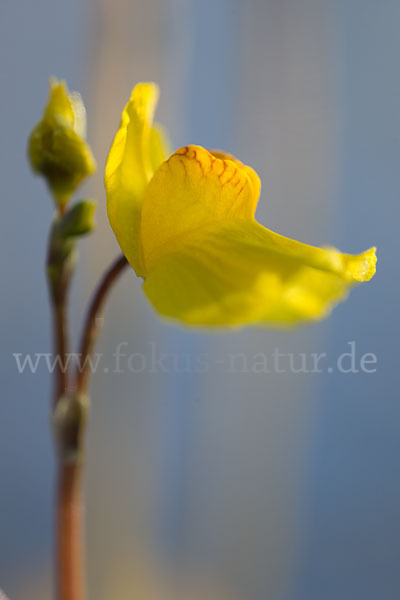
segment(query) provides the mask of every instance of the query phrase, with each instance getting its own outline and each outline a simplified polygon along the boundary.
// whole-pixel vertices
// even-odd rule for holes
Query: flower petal
[[[50,78],[50,86],[48,102],[45,109],[44,115],[44,119],[52,123],[65,126],[63,127],[73,128],[75,119],[74,110],[71,101],[71,95],[66,85],[65,81],[59,81],[55,78]]]
[[[150,272],[144,283],[143,289],[155,309],[164,316],[192,325],[227,326],[258,324],[288,326],[325,317],[334,305],[345,298],[349,289],[357,282],[371,278],[375,271],[375,248],[357,256],[345,255],[334,249],[319,249],[279,236],[257,224],[241,221],[229,227],[219,226],[210,227],[184,240],[179,249],[172,253],[164,255]]]
[[[239,219],[253,220],[260,190],[260,182],[256,172],[235,160],[217,158],[200,146],[188,146],[178,150],[165,162],[159,167],[146,189],[143,201],[142,218],[140,231],[145,272],[149,271],[160,257],[179,248],[182,239],[211,224],[232,222]]]
[[[145,188],[154,171],[166,157],[164,140],[159,128],[151,126],[159,92],[157,85],[153,83],[140,83],[133,89],[131,97],[122,114],[121,123],[110,150],[105,171],[105,183],[107,195],[107,209],[110,222],[121,248],[131,264],[138,274],[142,272],[139,248],[139,233],[142,199]]]
[[[346,255],[333,248],[320,249],[286,238],[263,227],[255,221],[254,217],[260,186],[256,173],[232,157],[218,153],[211,153],[198,146],[189,146],[179,150],[159,168],[147,187],[144,196],[140,231],[145,279],[144,290],[156,310],[165,316],[193,325],[221,326],[259,323],[283,326],[324,317],[337,302],[345,298],[349,288],[357,282],[370,279],[375,271],[375,248],[358,256]]]

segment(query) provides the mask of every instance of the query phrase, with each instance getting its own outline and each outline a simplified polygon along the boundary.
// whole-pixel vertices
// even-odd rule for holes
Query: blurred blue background
[[[398,341],[400,337],[398,264],[400,205],[400,37],[400,3],[396,0],[190,0],[38,0],[2,1],[0,22],[2,215],[0,264],[1,270],[0,545],[0,586],[12,599],[51,598],[52,498],[54,470],[49,422],[50,378],[46,371],[18,373],[13,353],[51,352],[51,340],[43,264],[52,209],[44,183],[30,174],[25,155],[27,135],[42,113],[50,74],[66,79],[71,89],[81,90],[88,110],[88,137],[99,163],[99,170],[84,192],[99,199],[98,233],[81,244],[81,261],[73,292],[72,327],[76,339],[83,308],[97,279],[119,249],[106,220],[102,174],[107,152],[132,86],[139,80],[156,80],[162,88],[158,119],[168,127],[173,147],[193,143],[229,150],[258,171],[264,184],[257,217],[270,228],[309,243],[330,244],[355,253],[377,244],[379,253],[378,273],[372,282],[359,288],[325,322],[290,333],[252,330],[221,334],[192,333],[161,322],[147,303],[133,273],[126,274],[111,297],[98,350],[111,360],[117,344],[126,342],[125,353],[174,353],[182,363],[206,352],[215,362],[238,352],[250,361],[258,353],[326,353],[335,359],[355,342],[357,361],[366,352],[377,355],[376,372],[269,373],[231,372],[218,362],[209,372],[99,372],[93,380],[86,474],[87,560],[90,598],[277,600],[397,600],[400,595],[400,511]]]

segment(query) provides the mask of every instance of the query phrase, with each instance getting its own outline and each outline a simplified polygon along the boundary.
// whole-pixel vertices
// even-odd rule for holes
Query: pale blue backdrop
[[[44,369],[19,375],[12,353],[50,352],[50,331],[43,265],[51,208],[44,184],[31,175],[25,157],[26,137],[43,109],[49,75],[57,75],[82,92],[88,108],[90,140],[99,162],[99,172],[85,190],[99,200],[98,233],[82,243],[82,264],[74,287],[71,319],[76,338],[82,309],[100,272],[118,251],[106,220],[102,176],[105,157],[129,91],[137,80],[154,79],[161,84],[159,118],[168,127],[173,148],[191,142],[226,149],[257,169],[264,184],[258,215],[263,224],[306,242],[335,245],[351,253],[378,245],[379,271],[372,282],[355,290],[326,322],[291,333],[256,330],[211,335],[188,332],[160,322],[146,302],[134,274],[125,274],[109,305],[99,347],[111,368],[94,379],[86,477],[88,570],[91,598],[127,600],[138,597],[164,600],[168,597],[252,600],[397,600],[400,593],[400,511],[398,341],[400,337],[399,300],[400,143],[399,4],[398,0],[202,0],[85,0],[2,1],[0,26],[2,217],[1,221],[0,370],[3,389],[0,408],[0,586],[12,599],[51,598],[51,549],[53,464],[49,420],[50,379]],[[126,353],[175,353],[181,362],[205,352],[215,361],[240,352],[250,361],[255,354],[325,352],[336,360],[352,340],[358,357],[369,351],[377,355],[377,373],[232,373],[217,362],[209,372],[112,373],[112,355],[118,343],[127,342]]]

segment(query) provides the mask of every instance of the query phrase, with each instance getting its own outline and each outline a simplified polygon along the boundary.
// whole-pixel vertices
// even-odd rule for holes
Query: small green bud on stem
[[[60,237],[65,238],[85,235],[92,232],[96,228],[95,215],[96,204],[93,200],[84,199],[79,201],[64,214],[57,225],[57,232]]]

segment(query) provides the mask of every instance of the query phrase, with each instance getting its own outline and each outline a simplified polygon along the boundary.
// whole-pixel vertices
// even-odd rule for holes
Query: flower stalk
[[[68,379],[66,360],[69,345],[68,340],[67,305],[69,288],[76,261],[76,250],[74,240],[69,238],[65,239],[58,235],[59,217],[56,217],[50,232],[46,268],[50,299],[53,317],[54,354],[57,358],[55,373],[54,406],[60,396],[67,391]]]
[[[79,393],[83,394],[87,393],[91,372],[89,358],[93,355],[94,347],[101,329],[101,317],[108,294],[121,273],[129,264],[125,256],[121,254],[112,264],[104,274],[94,294],[88,309],[83,329],[80,346],[79,353],[82,359],[82,368],[77,370],[76,377],[75,388]]]
[[[47,275],[53,318],[54,352],[56,361],[52,424],[57,453],[56,528],[56,600],[84,600],[85,596],[83,514],[83,494],[82,485],[84,454],[84,441],[89,403],[88,391],[91,373],[88,360],[94,351],[94,346],[100,332],[101,324],[99,316],[104,307],[107,296],[123,269],[128,264],[124,256],[119,257],[105,273],[90,303],[82,335],[80,351],[83,368],[72,377],[67,368],[67,354],[69,349],[67,316],[68,308],[68,294],[76,262],[76,243],[74,234],[65,235],[64,217],[60,210],[50,231],[47,264]]]
[[[55,558],[56,564],[56,600],[84,600],[85,594],[83,527],[83,516],[82,465],[80,461],[69,464],[60,460],[58,467],[57,494],[56,499],[56,554]]]

